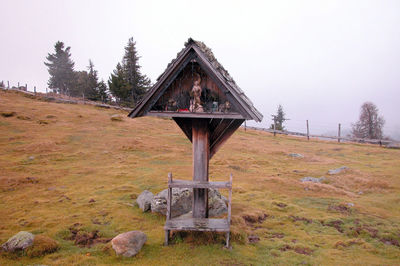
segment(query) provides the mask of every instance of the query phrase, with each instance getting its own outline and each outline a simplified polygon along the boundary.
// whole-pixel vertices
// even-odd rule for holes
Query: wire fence
[[[338,124],[338,134],[335,136],[331,135],[319,134],[310,134],[310,129],[308,123],[306,123],[307,127],[307,133],[301,132],[292,131],[284,130],[279,130],[268,128],[257,127],[244,125],[245,130],[249,129],[267,132],[271,133],[275,136],[278,134],[297,136],[304,137],[308,139],[313,138],[327,140],[336,140],[339,142],[353,142],[362,143],[375,144],[388,147],[389,146],[395,148],[400,147],[400,142],[387,139],[374,139],[358,138],[350,136],[351,135],[343,136],[341,134],[341,124]]]
[[[390,145],[396,147],[400,146],[400,142],[387,139],[371,139],[357,138],[353,137],[348,133],[342,134],[345,132],[350,132],[351,130],[349,127],[343,128],[341,123],[337,124],[337,135],[323,134],[310,134],[310,125],[308,120],[305,121],[291,121],[291,123],[295,123],[298,129],[302,123],[306,128],[306,132],[291,131],[285,130],[279,130],[268,128],[250,126],[246,126],[245,122],[243,126],[245,129],[252,129],[271,133],[275,136],[278,134],[306,137],[309,141],[310,138],[315,138],[327,140],[336,140],[339,142],[351,142],[375,144],[382,146],[386,146]],[[5,85],[4,80],[0,84],[0,89],[18,91],[27,94],[44,97],[50,101],[65,103],[87,104],[105,108],[111,108],[119,110],[131,111],[133,109],[118,105],[118,103],[108,104],[87,100],[83,94],[82,97],[73,97],[53,92],[50,92],[48,88],[46,88],[46,92],[39,92],[36,90],[36,86],[33,86],[33,90],[29,92],[27,84],[22,87],[18,81],[17,86],[10,86],[9,82]],[[333,124],[320,124],[313,124],[313,129],[318,129],[319,131],[329,129],[333,132]]]
[[[6,86],[3,80],[0,83],[0,89],[5,90],[15,91],[30,95],[44,98],[48,101],[52,101],[61,103],[84,104],[93,105],[98,107],[107,108],[111,108],[119,110],[131,111],[133,109],[121,106],[114,102],[106,103],[99,102],[86,99],[84,94],[80,97],[74,97],[54,92],[46,87],[46,92],[41,92],[37,91],[36,86],[33,86],[32,91],[29,90],[27,84],[22,87],[18,81],[17,86],[11,86],[8,81]]]

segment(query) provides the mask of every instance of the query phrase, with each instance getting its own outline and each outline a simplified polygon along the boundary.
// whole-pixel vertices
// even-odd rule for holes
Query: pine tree
[[[101,80],[98,85],[98,94],[100,98],[100,100],[104,103],[108,102],[109,100],[109,96],[107,86],[103,79]]]
[[[142,98],[150,86],[151,82],[149,78],[141,73],[140,70],[141,67],[138,62],[139,58],[136,48],[136,42],[133,41],[133,38],[130,38],[126,47],[125,48],[125,53],[121,64],[119,63],[116,70],[114,70],[108,82],[109,83],[110,91],[117,100],[121,103],[127,103],[132,106],[136,105]]]
[[[283,125],[283,123],[287,120],[286,115],[283,110],[283,107],[280,105],[279,105],[277,110],[277,114],[275,115],[271,115],[274,122],[270,127],[272,129],[274,129],[274,123],[275,125],[275,129],[278,130],[284,130],[285,128]]]
[[[376,105],[371,102],[365,102],[361,107],[359,119],[356,123],[352,125],[352,132],[353,136],[358,138],[381,139],[383,136],[383,128],[385,121],[383,117],[378,115],[378,109]]]
[[[92,61],[90,59],[89,61],[89,66],[87,67],[88,71],[88,77],[87,86],[85,89],[84,93],[87,98],[91,100],[101,100],[101,97],[99,93],[99,89],[98,74],[97,70],[94,69],[94,65]]]
[[[44,63],[48,68],[50,76],[48,83],[49,88],[53,89],[53,91],[64,94],[69,94],[73,86],[75,81],[74,68],[74,62],[71,60],[70,47],[64,48],[64,43],[59,41],[54,45],[55,51],[54,55],[49,53],[46,59],[49,61]]]
[[[71,87],[70,92],[70,96],[77,97],[82,97],[84,94],[86,98],[86,91],[88,87],[89,81],[88,72],[86,71],[75,71],[74,74],[74,83]]]
[[[125,82],[123,69],[120,63],[118,63],[115,70],[113,72],[110,77],[108,82],[109,86],[109,89],[111,93],[119,104],[129,98],[129,92],[127,83]]]

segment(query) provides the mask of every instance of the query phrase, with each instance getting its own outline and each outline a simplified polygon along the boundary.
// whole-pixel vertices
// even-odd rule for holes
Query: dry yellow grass
[[[112,115],[126,116],[126,112],[83,105],[61,104],[32,99],[19,94],[0,91],[0,113],[16,113],[11,116],[0,116],[0,242],[5,242],[9,237],[22,230],[49,236],[58,241],[60,247],[55,253],[33,258],[26,256],[11,258],[3,254],[0,258],[0,265],[28,264],[71,265],[132,264],[147,265],[187,264],[192,265],[268,264],[381,265],[400,265],[400,207],[400,151],[369,145],[348,144],[271,135],[263,132],[238,130],[210,162],[210,178],[214,180],[227,180],[230,172],[234,175],[233,206],[233,247],[231,251],[223,249],[223,237],[212,235],[177,234],[174,245],[166,247],[162,246],[164,217],[149,213],[144,213],[132,206],[135,196],[145,189],[157,193],[166,187],[168,172],[172,172],[176,178],[191,179],[192,152],[190,143],[172,120],[151,118],[111,120]],[[141,230],[147,234],[148,240],[140,253],[134,258],[121,258],[116,256],[108,244],[98,244],[91,247],[79,247],[69,240],[70,229],[76,223],[86,233],[97,229],[101,237],[109,238],[127,230]],[[322,184],[301,183],[300,179],[305,176],[328,177]],[[342,174],[329,176],[327,171],[345,165],[351,169]],[[302,153],[305,158],[291,158],[288,153]],[[252,244],[248,243],[248,236],[259,241]]]

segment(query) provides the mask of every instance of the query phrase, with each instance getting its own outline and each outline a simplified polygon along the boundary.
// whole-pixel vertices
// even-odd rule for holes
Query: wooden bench
[[[181,180],[173,180],[171,172],[168,175],[168,184],[167,207],[166,223],[164,227],[165,233],[165,245],[168,245],[170,230],[179,231],[203,231],[222,232],[226,232],[226,247],[229,247],[230,233],[231,211],[232,185],[232,173],[230,176],[230,182],[205,182]],[[171,218],[172,188],[195,188],[208,189],[212,188],[229,189],[228,210],[228,217],[220,219],[208,218]]]

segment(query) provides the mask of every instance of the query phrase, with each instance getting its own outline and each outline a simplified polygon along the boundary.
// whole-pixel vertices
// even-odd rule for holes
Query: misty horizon
[[[129,38],[133,37],[136,42],[142,73],[150,77],[153,83],[182,48],[189,37],[202,41],[211,48],[216,57],[264,116],[262,124],[248,121],[247,125],[270,127],[272,116],[280,103],[289,119],[284,125],[291,131],[305,132],[305,121],[309,120],[311,133],[320,134],[337,132],[338,123],[342,123],[342,132],[350,131],[351,124],[357,121],[362,103],[370,101],[376,104],[385,120],[384,134],[400,140],[399,96],[400,42],[400,1],[333,1],[328,3],[316,1],[266,2],[208,2],[194,7],[183,1],[156,2],[104,1],[36,1],[2,1],[1,6],[3,17],[0,32],[2,37],[0,55],[7,63],[0,66],[0,80],[13,86],[28,84],[28,89],[32,91],[34,85],[40,92],[45,92],[49,75],[44,62],[48,53],[53,53],[55,41],[61,41],[71,48],[72,59],[75,63],[75,70],[86,70],[90,58],[93,62],[100,78],[106,82],[122,57]]]

